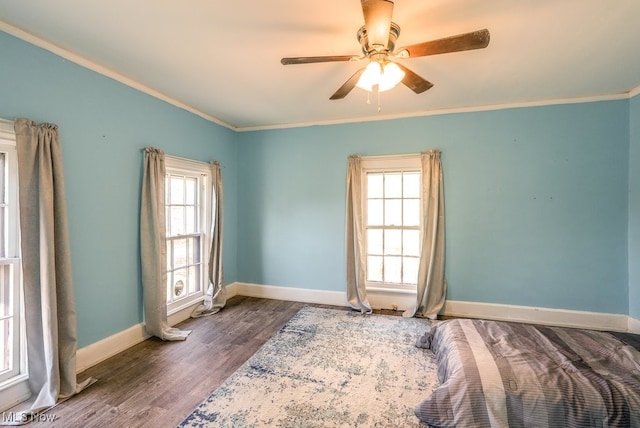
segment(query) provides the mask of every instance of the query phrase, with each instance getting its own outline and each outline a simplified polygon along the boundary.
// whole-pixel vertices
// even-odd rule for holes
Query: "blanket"
[[[627,333],[618,333],[492,321],[455,319],[437,323],[418,342],[418,346],[431,348],[435,352],[441,386],[428,398],[416,407],[416,414],[420,420],[434,427],[456,426],[461,427],[554,427],[565,426],[588,427],[640,427],[640,336]]]

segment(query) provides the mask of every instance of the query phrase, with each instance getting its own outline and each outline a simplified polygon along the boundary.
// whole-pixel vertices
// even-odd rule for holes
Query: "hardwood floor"
[[[79,380],[91,377],[98,379],[96,383],[78,395],[50,410],[47,415],[55,416],[55,422],[32,422],[29,427],[62,427],[66,428],[107,427],[175,427],[203,400],[252,355],[300,309],[307,304],[236,296],[228,301],[227,306],[217,315],[196,319],[190,319],[180,324],[179,328],[193,330],[187,340],[182,342],[164,342],[155,338],[149,339],[79,374]]]

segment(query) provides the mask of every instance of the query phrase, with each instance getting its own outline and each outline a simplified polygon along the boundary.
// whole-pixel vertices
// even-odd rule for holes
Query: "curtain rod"
[[[212,162],[217,162],[217,160],[205,161],[198,160],[177,156],[173,156],[175,155],[168,154],[162,150],[166,156],[170,157],[177,160],[188,162],[197,163],[205,165],[209,165],[211,161]],[[146,147],[142,148],[142,150],[143,154],[147,148],[155,148],[153,147]],[[162,149],[157,149],[160,150]]]
[[[394,158],[413,157],[421,155],[421,153],[436,152],[440,152],[440,150],[435,149],[431,149],[429,150],[425,150],[424,152],[412,153],[399,154],[383,155],[373,155],[369,156],[365,155],[358,155],[364,158],[370,159],[383,158],[387,159],[390,158]]]
[[[410,157],[417,156],[421,153],[406,153],[404,154],[400,154],[380,155],[356,155],[354,156],[359,156],[363,158],[373,159],[378,158],[395,158]]]

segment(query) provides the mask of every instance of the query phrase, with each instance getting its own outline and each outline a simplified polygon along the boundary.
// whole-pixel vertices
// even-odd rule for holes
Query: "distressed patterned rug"
[[[429,396],[438,385],[436,366],[431,351],[415,347],[416,339],[429,328],[429,320],[382,315],[364,315],[356,312],[304,307],[273,337],[189,415],[180,423],[181,427],[423,427],[414,413],[414,407]]]

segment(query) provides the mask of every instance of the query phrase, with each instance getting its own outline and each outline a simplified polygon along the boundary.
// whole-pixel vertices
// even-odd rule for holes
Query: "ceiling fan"
[[[418,95],[431,88],[433,84],[394,60],[403,59],[484,48],[488,46],[491,34],[485,29],[407,46],[394,52],[395,44],[400,32],[400,27],[391,21],[394,3],[389,0],[361,0],[365,24],[357,31],[357,38],[362,48],[363,55],[357,56],[347,55],[281,58],[282,65],[348,61],[368,60],[368,64],[354,73],[330,98],[331,100],[342,99],[356,86],[371,92],[375,87],[380,92],[390,89],[401,82]]]

